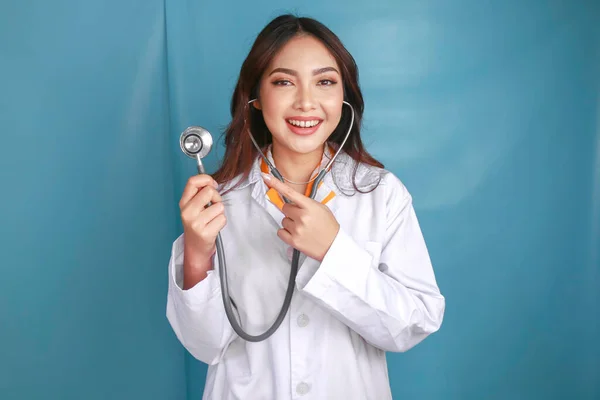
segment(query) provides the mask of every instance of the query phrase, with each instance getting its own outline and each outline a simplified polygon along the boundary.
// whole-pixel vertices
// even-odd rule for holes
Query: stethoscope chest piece
[[[195,159],[200,158],[204,158],[210,151],[213,143],[211,134],[206,129],[199,126],[190,126],[180,135],[180,147],[183,153],[189,157]]]

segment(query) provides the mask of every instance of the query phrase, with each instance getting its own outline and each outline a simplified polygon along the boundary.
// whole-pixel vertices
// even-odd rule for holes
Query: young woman
[[[352,57],[331,31],[315,20],[285,15],[272,20],[259,35],[242,66],[231,104],[232,119],[225,136],[226,151],[223,164],[213,176],[200,175],[190,178],[179,201],[184,232],[174,243],[169,268],[167,317],[180,342],[194,357],[209,364],[204,399],[224,400],[235,399],[271,400],[300,399],[378,400],[391,399],[385,352],[405,352],[440,328],[446,303],[438,288],[428,253],[407,188],[364,149],[359,132],[364,103],[358,83],[358,70]],[[250,335],[260,335],[269,329],[280,313],[290,277],[294,280],[291,304],[279,328],[263,341],[247,341],[238,335],[227,318],[222,296],[215,240],[221,232],[230,292],[241,327]],[[315,177],[335,157],[333,163],[311,197]],[[298,276],[291,275],[295,248],[300,252]],[[271,163],[283,176],[285,184],[269,174]]]

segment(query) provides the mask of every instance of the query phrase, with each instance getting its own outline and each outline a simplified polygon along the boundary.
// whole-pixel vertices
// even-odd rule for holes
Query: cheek
[[[328,117],[328,119],[334,122],[338,121],[341,117],[342,110],[344,106],[343,101],[343,89],[341,85],[333,89],[322,96],[320,100],[321,105]]]
[[[338,124],[341,118],[343,107],[347,107],[343,103],[343,98],[341,95],[339,99],[333,99],[329,102],[323,103],[323,107],[327,115],[328,122],[332,123],[336,125]]]
[[[280,115],[282,115],[282,106],[281,101],[278,100],[278,97],[274,91],[267,87],[261,87],[261,102],[263,117],[268,127],[271,128],[270,124],[271,125],[278,122]]]
[[[276,135],[279,131],[284,121],[281,117],[281,113],[277,106],[272,104],[273,103],[268,103],[266,107],[263,110],[263,118],[267,127],[271,133]]]

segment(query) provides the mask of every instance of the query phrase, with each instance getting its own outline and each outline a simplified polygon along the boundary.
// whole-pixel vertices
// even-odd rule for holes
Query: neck
[[[283,176],[287,179],[296,182],[306,182],[310,180],[313,173],[320,163],[323,155],[324,145],[311,153],[302,154],[296,153],[274,143],[273,142],[272,153],[273,158],[276,167]],[[302,193],[305,189],[307,184],[293,184],[286,182],[289,185]]]

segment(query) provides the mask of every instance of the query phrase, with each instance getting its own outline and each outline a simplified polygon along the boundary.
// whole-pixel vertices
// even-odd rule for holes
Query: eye
[[[324,86],[331,86],[337,83],[336,81],[329,79],[324,79],[319,81],[319,85]]]
[[[289,80],[280,79],[273,82],[273,85],[278,86],[288,86],[292,84]]]

